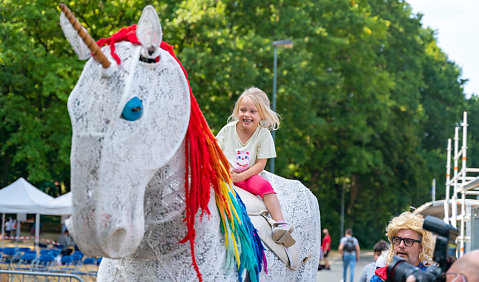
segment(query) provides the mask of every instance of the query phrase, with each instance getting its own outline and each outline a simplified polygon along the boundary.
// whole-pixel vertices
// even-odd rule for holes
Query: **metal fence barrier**
[[[60,281],[60,279],[63,278],[61,281],[73,281],[71,280],[75,281],[84,282],[79,276],[72,274],[55,273],[45,272],[40,272],[20,271],[4,270],[0,270],[0,278],[1,282],[8,281],[12,282],[14,281]],[[15,275],[22,276],[22,280],[14,279]],[[45,277],[45,280],[38,279],[40,277]],[[25,276],[29,276],[27,280],[25,280]],[[7,281],[3,279],[6,277]]]

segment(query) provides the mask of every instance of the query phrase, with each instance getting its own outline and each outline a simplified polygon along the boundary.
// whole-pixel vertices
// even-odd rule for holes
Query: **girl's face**
[[[261,117],[259,112],[253,100],[249,97],[244,97],[241,101],[239,105],[239,110],[238,115],[239,119],[238,122],[240,127],[244,129],[247,129],[256,130],[261,120]]]

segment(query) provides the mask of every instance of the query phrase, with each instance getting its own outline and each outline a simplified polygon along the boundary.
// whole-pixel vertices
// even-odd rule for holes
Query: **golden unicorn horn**
[[[62,11],[73,27],[77,32],[92,53],[95,58],[100,62],[103,68],[108,68],[111,63],[103,53],[100,48],[88,33],[87,34],[81,25],[68,8],[64,3],[60,3],[59,6]]]

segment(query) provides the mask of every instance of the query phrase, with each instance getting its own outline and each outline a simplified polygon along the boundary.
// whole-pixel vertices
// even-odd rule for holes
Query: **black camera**
[[[450,248],[454,254],[455,252],[455,240],[458,234],[458,230],[451,225],[445,223],[441,220],[435,217],[427,216],[424,221],[423,226],[425,230],[433,232],[437,234],[437,237],[434,252],[434,261],[439,265],[429,266],[426,271],[422,271],[417,267],[409,264],[402,258],[395,256],[387,269],[387,281],[396,282],[406,281],[407,277],[413,275],[416,279],[416,281],[426,282],[433,281],[441,281],[440,278],[442,273],[447,271],[452,263],[452,261],[448,255]]]

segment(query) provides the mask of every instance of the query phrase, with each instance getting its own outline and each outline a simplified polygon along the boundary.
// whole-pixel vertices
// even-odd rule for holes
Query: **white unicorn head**
[[[107,59],[109,65],[92,58],[87,63],[78,82],[68,100],[68,107],[73,129],[71,160],[73,204],[73,226],[76,242],[84,252],[115,258],[133,253],[142,239],[144,231],[143,202],[145,188],[153,173],[170,159],[182,143],[187,130],[190,113],[190,100],[188,83],[180,66],[168,52],[160,48],[162,34],[159,19],[155,11],[151,6],[146,6],[136,29],[136,34],[140,44],[134,44],[126,41],[112,44],[93,54],[97,59],[99,53]],[[66,35],[76,51],[85,57],[85,45],[76,32],[71,32],[71,26],[62,12],[62,25]],[[103,69],[118,65],[110,53],[113,45],[121,63],[106,76]],[[123,187],[131,187],[127,192]]]

